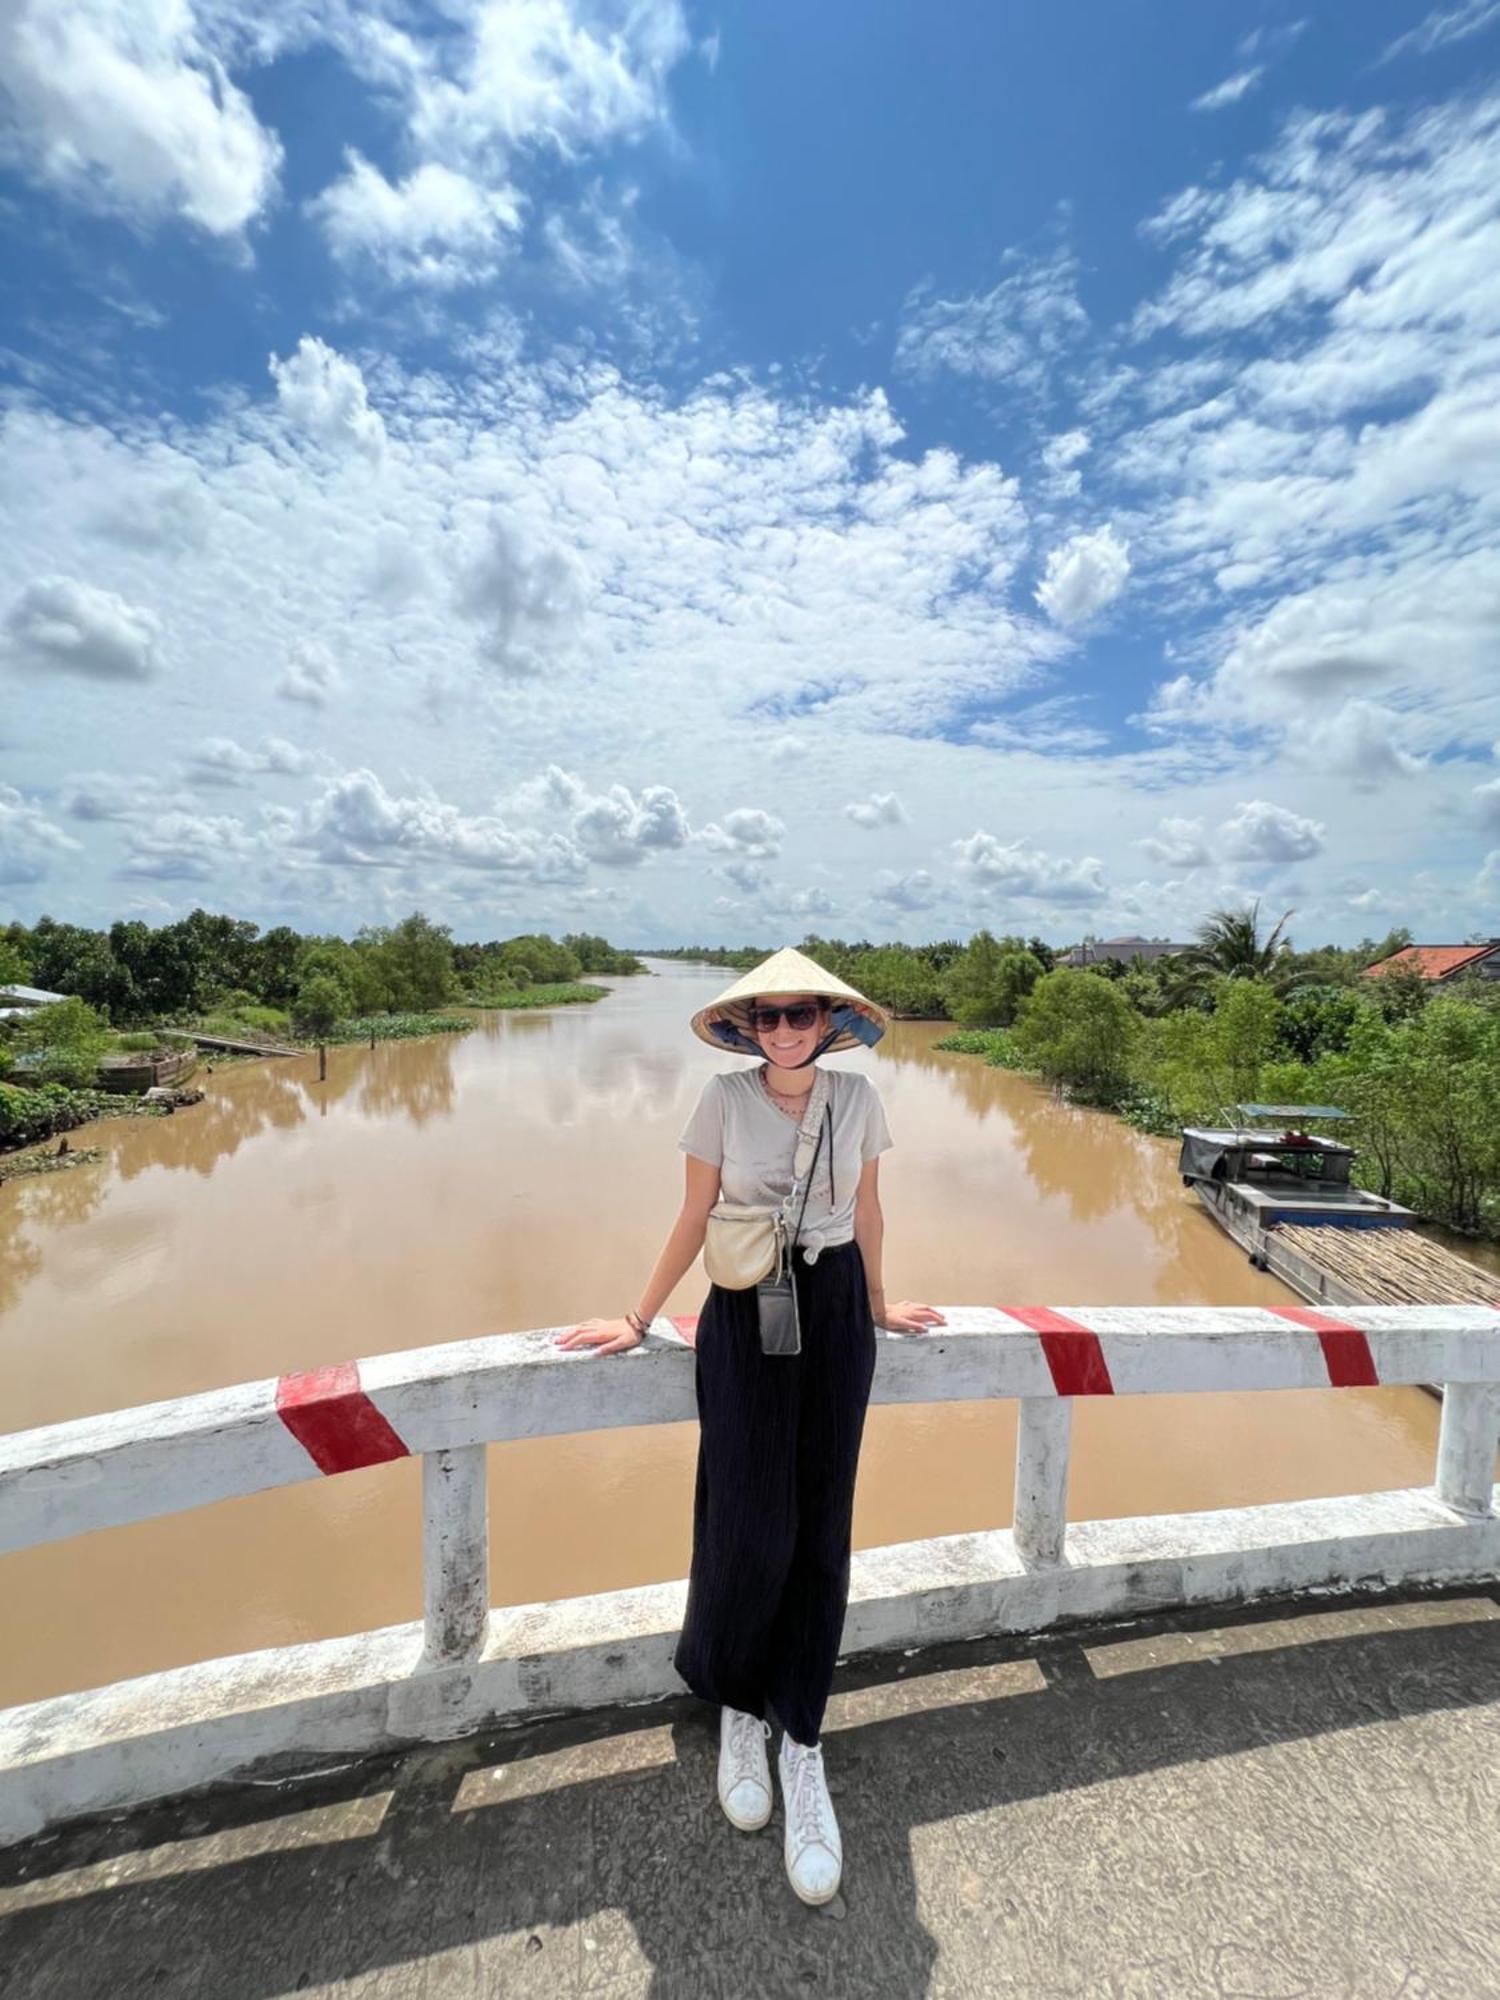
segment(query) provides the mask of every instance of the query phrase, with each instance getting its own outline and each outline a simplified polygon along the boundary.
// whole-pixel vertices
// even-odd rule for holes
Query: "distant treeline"
[[[32,928],[16,923],[0,928],[0,985],[21,982],[82,999],[112,1026],[200,1021],[206,1015],[227,1015],[270,1031],[299,1020],[429,1011],[457,1001],[495,1002],[540,985],[573,986],[587,975],[643,973],[639,960],[591,934],[527,934],[481,943],[455,943],[450,930],[417,912],[391,927],[363,927],[352,940],[277,926],[262,932],[255,923],[198,909],[178,922],[154,928],[132,919],[96,931],[43,916]]]
[[[951,1019],[965,1027],[1009,1026],[1038,979],[1053,969],[1061,953],[1038,937],[1002,936],[981,929],[967,943],[953,939],[918,945],[847,941],[808,934],[797,948],[900,1018]],[[1260,935],[1258,909],[1216,913],[1203,924],[1195,947],[1151,963],[1101,961],[1087,968],[1093,977],[1120,982],[1132,1005],[1149,1017],[1209,1004],[1211,980],[1218,975],[1264,974],[1273,961],[1277,979],[1304,985],[1354,986],[1368,966],[1412,941],[1404,929],[1348,949],[1330,946],[1295,953],[1278,925],[1268,938]],[[694,946],[649,952],[649,956],[704,962],[732,970],[748,970],[769,954],[764,947]],[[1394,1001],[1423,985],[1419,975],[1399,975],[1394,986],[1384,989]]]

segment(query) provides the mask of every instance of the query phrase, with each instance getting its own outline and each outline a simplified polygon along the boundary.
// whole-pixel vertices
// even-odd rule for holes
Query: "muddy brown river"
[[[108,1149],[101,1164],[0,1188],[0,1430],[17,1429],[387,1350],[613,1314],[634,1303],[675,1213],[683,1174],[675,1139],[716,1056],[691,1036],[687,1018],[733,975],[660,961],[655,977],[616,982],[607,1001],[553,1013],[481,1015],[472,1035],[331,1051],[324,1085],[313,1057],[267,1062],[202,1076],[208,1100],[167,1120],[109,1120],[76,1138]],[[935,1050],[942,1026],[899,1024],[875,1051],[832,1062],[868,1068],[882,1093],[897,1146],[882,1162],[888,1291],[937,1303],[1280,1303],[1292,1294],[1253,1269],[1179,1184],[1173,1145],[1057,1102],[1035,1083]],[[420,1618],[420,1466],[412,1459],[0,1558],[0,1706],[212,1656]],[[1084,1400],[1077,1408],[1070,1514],[1079,1519],[1426,1484],[1432,1476],[1437,1406],[1418,1389]],[[696,1427],[677,1424],[507,1444],[490,1450],[493,1602],[514,1604],[686,1575]],[[1009,1524],[1015,1431],[1013,1404],[947,1404],[870,1410],[856,1500],[857,1547]],[[695,1268],[667,1309],[697,1311],[706,1283]]]

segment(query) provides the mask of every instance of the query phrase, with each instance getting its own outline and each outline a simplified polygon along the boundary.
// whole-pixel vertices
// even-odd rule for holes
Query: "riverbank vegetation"
[[[113,1054],[192,1046],[191,1030],[241,1041],[315,1046],[466,1032],[475,1022],[455,1007],[528,1009],[595,1002],[609,991],[583,975],[620,977],[645,972],[639,960],[591,934],[526,934],[491,942],[463,943],[419,912],[390,927],[365,927],[353,940],[256,925],[199,910],[180,922],[156,928],[130,921],[94,931],[43,917],[33,928],[14,923],[0,930],[0,985],[29,984],[65,996],[0,1024],[0,1093],[0,1148],[32,1145],[101,1116],[130,1114],[137,1102],[95,1089],[101,1059]]]
[[[1006,1025],[959,1032],[937,1044],[999,1065],[1030,1070],[1078,1100],[1108,1109],[1148,1132],[1175,1133],[1183,1124],[1223,1122],[1243,1102],[1332,1104],[1350,1113],[1366,1184],[1433,1220],[1470,1235],[1500,1237],[1500,984],[1476,978],[1448,991],[1395,975],[1365,980],[1359,952],[1294,954],[1283,941],[1267,957],[1253,911],[1219,914],[1204,925],[1193,954],[1114,975],[1101,968],[1055,968],[1036,979]]]

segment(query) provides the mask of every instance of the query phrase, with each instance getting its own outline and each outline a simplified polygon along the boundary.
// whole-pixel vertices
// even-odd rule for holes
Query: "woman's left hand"
[[[876,1325],[884,1330],[904,1334],[920,1334],[932,1327],[946,1325],[946,1320],[940,1312],[926,1304],[910,1301],[901,1301],[887,1307],[883,1314],[875,1314]]]

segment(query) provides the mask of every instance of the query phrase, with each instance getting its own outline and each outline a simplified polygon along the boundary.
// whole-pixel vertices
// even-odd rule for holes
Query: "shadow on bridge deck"
[[[1036,1641],[992,1640],[843,1668],[824,1741],[846,1851],[844,1895],[824,1914],[797,1903],[782,1873],[780,1810],[758,1836],[734,1832],[716,1806],[717,1714],[692,1699],[540,1723],[285,1783],[239,1787],[42,1840],[0,1856],[0,1989],[8,2000],[179,1995],[242,2000],[299,1992],[372,2000],[377,1996],[675,1996],[1073,1996],[1353,1996],[1364,2000],[1457,2000],[1500,1994],[1500,1596],[1471,1590],[1170,1618]]]

